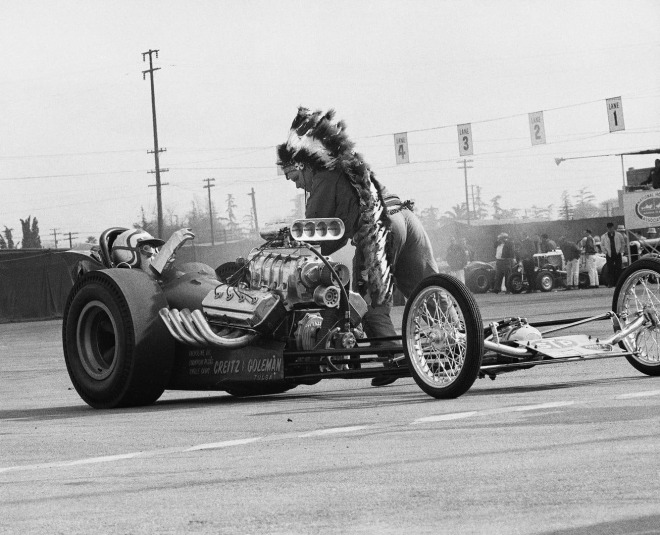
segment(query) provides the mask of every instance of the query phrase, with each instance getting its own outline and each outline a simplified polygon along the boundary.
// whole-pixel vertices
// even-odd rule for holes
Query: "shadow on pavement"
[[[603,535],[648,535],[658,533],[660,524],[660,515],[650,515],[652,516],[639,517],[595,524],[588,526],[583,526],[555,531],[544,532],[543,535],[590,535],[594,534]]]

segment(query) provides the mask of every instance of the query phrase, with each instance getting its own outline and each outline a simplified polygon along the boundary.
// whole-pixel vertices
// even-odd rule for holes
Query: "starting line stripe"
[[[163,449],[88,458],[75,460],[4,467],[0,467],[0,474],[11,472],[70,467],[105,463],[142,457],[144,458],[172,454],[217,449],[250,444],[262,440],[284,439],[293,437],[304,438],[346,433],[381,427],[372,425],[363,425],[324,429],[301,434],[274,435],[270,437],[255,437],[202,444],[186,447],[163,448]],[[470,411],[423,417],[412,421],[410,425],[435,422],[458,420],[478,416],[549,409],[574,405],[576,401],[559,401],[532,405],[507,407],[498,409],[491,409],[480,411]],[[660,390],[652,390],[619,395],[614,399],[626,399],[656,396],[660,395]]]

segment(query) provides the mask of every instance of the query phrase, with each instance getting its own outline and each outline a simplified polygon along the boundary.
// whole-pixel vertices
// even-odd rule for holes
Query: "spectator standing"
[[[452,236],[450,239],[450,243],[446,255],[446,260],[449,266],[450,274],[458,278],[461,282],[465,283],[465,278],[464,269],[467,264],[468,260],[467,252],[464,246],[457,243],[456,238]]]
[[[546,253],[551,252],[557,249],[557,244],[553,240],[549,238],[548,234],[541,234],[540,253]]]
[[[524,233],[520,249],[520,257],[522,261],[522,264],[525,277],[528,282],[528,288],[526,293],[533,293],[535,290],[535,266],[533,256],[537,251],[536,246],[536,242],[530,237],[528,233]]]
[[[472,261],[474,261],[474,252],[472,248],[468,245],[467,238],[463,237],[461,240],[461,244],[465,251],[467,256],[468,263]]]
[[[559,240],[559,244],[566,262],[567,276],[566,290],[579,289],[579,271],[580,249],[577,245],[571,241],[568,241],[564,235]]]
[[[598,274],[595,261],[596,250],[594,238],[593,238],[591,229],[585,229],[584,233],[585,235],[581,242],[582,249],[585,255],[585,265],[589,274],[590,286],[592,288],[598,288]]]
[[[601,247],[606,256],[606,264],[608,271],[608,279],[607,283],[608,287],[613,287],[616,283],[621,273],[622,267],[622,255],[625,248],[625,239],[619,232],[614,231],[614,226],[612,222],[607,222],[607,232],[601,236]]]
[[[493,291],[495,293],[499,293],[503,280],[506,282],[510,273],[511,268],[515,261],[515,254],[513,244],[509,241],[509,237],[507,233],[500,233],[497,238],[495,258],[496,256],[496,268],[495,281]]]

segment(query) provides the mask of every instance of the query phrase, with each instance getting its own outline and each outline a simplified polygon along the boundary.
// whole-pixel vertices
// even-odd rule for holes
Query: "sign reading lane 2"
[[[531,141],[532,145],[545,144],[546,142],[545,131],[544,126],[543,111],[528,114],[530,131]]]
[[[473,155],[473,149],[471,127],[471,123],[457,125],[458,133],[459,150],[460,156],[464,156]]]

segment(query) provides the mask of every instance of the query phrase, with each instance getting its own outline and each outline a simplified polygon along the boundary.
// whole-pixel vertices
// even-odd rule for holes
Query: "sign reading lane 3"
[[[609,131],[612,132],[625,130],[624,118],[623,116],[622,101],[621,97],[614,97],[606,100],[609,127]]]
[[[460,156],[464,156],[473,155],[473,149],[471,127],[471,123],[457,125],[458,133],[459,150]]]

